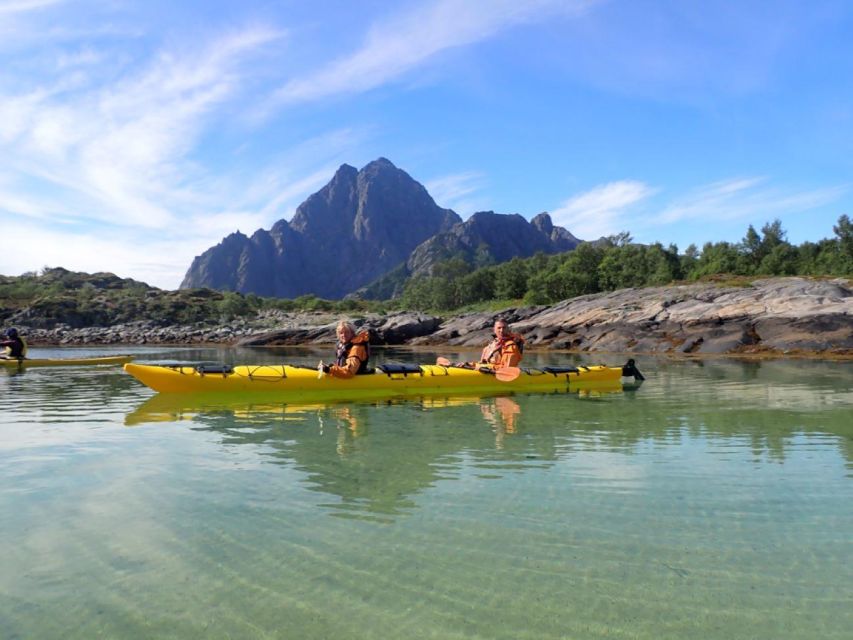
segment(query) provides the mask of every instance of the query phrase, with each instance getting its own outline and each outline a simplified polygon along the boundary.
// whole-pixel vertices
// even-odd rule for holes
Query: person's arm
[[[344,366],[330,365],[328,373],[333,376],[340,378],[350,378],[354,376],[360,367],[362,362],[367,359],[367,349],[362,345],[355,345],[350,350]]]

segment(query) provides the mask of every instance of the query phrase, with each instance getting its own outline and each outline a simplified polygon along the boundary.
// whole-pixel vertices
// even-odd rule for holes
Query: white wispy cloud
[[[79,67],[99,64],[103,62],[105,54],[89,46],[85,46],[73,51],[62,51],[56,57],[55,62],[57,70],[67,73],[69,69]]]
[[[0,15],[6,14],[25,13],[46,8],[53,5],[61,4],[67,0],[6,0],[0,2]]]
[[[440,52],[485,40],[506,29],[519,24],[547,19],[556,12],[581,13],[596,0],[528,0],[522,3],[515,0],[482,0],[478,2],[463,0],[438,0],[377,24],[370,30],[362,47],[353,53],[332,62],[311,75],[292,79],[274,94],[272,105],[309,101],[336,95],[366,91],[380,86],[399,77],[421,65]]]
[[[592,240],[624,230],[629,220],[629,216],[634,207],[655,194],[657,190],[642,182],[631,180],[623,180],[602,185],[570,198],[551,213],[553,223],[566,228],[576,236],[583,239]]]
[[[276,157],[239,162],[240,150],[222,150],[222,168],[197,158],[198,149],[216,129],[231,120],[254,95],[246,88],[263,69],[256,69],[256,60],[286,44],[286,32],[261,25],[244,27],[215,37],[202,37],[165,47],[141,46],[134,58],[113,48],[111,41],[63,35],[49,54],[27,58],[39,73],[0,85],[0,139],[5,151],[0,157],[0,217],[16,230],[4,232],[4,239],[19,248],[0,256],[0,273],[18,273],[50,265],[86,271],[113,269],[162,287],[176,288],[192,258],[238,228],[248,234],[282,216],[280,208],[292,208],[331,175],[337,155],[349,153],[364,133],[350,129],[320,134],[291,146]],[[31,250],[33,238],[38,238],[38,256]]]
[[[829,204],[839,199],[848,189],[847,184],[796,192],[765,185],[768,179],[761,177],[750,177],[725,180],[702,186],[675,199],[649,220],[649,224],[666,225],[688,220],[744,220],[758,217],[764,220],[785,214],[800,213]]]
[[[424,186],[439,206],[452,209],[461,215],[469,214],[486,207],[486,197],[477,195],[484,189],[486,182],[486,176],[482,172],[470,171],[440,177],[426,181]]]
[[[766,177],[738,177],[692,188],[685,192],[667,195],[659,189],[637,181],[628,180],[604,184],[570,198],[550,214],[555,223],[565,227],[578,237],[590,240],[627,230],[641,233],[648,241],[668,237],[667,229],[679,224],[698,220],[708,224],[743,221],[755,224],[775,218],[807,213],[837,201],[850,190],[850,185],[839,185],[802,191],[788,190],[769,185]]]
[[[0,139],[13,150],[0,161],[0,168],[30,187],[33,180],[44,182],[43,194],[58,189],[72,194],[69,200],[87,204],[77,209],[83,217],[134,226],[159,227],[167,225],[191,203],[209,207],[207,192],[192,193],[192,182],[199,172],[189,156],[203,134],[220,115],[218,109],[237,96],[245,64],[255,52],[283,36],[280,32],[262,27],[244,29],[209,42],[198,50],[160,51],[138,71],[126,73],[118,82],[67,88],[62,77],[54,77],[26,94],[0,96]],[[0,201],[0,206],[12,213],[27,214],[26,210],[14,207],[15,197]],[[31,199],[34,190],[22,188]]]

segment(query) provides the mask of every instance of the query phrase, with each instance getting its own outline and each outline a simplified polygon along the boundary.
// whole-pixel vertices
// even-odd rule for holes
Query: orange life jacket
[[[507,367],[516,366],[520,362],[522,358],[525,341],[523,337],[517,334],[506,332],[500,342],[496,339],[485,348],[482,357],[482,361],[496,365],[500,367]]]
[[[368,361],[370,356],[369,343],[370,336],[368,331],[362,331],[346,343],[338,343],[336,350],[335,364],[331,367],[329,372],[336,377],[341,377],[345,378],[360,374],[367,373],[368,369]],[[350,359],[356,359],[358,363],[357,369]]]

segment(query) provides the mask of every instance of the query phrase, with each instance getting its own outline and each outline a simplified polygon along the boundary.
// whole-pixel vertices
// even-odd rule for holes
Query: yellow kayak
[[[128,363],[133,360],[133,356],[123,355],[117,356],[105,356],[82,358],[35,358],[11,359],[0,358],[0,366],[14,368],[72,366],[95,365],[116,365]]]
[[[302,421],[306,416],[337,408],[340,403],[361,402],[372,403],[376,401],[376,397],[305,397],[311,394],[303,394],[298,397],[288,397],[286,393],[279,396],[263,394],[172,393],[158,393],[153,395],[133,411],[125,416],[125,426],[134,426],[150,423],[186,421],[192,421],[201,415],[214,413],[220,415],[228,413],[241,422],[264,424],[273,419],[284,421]],[[514,392],[505,390],[491,393],[444,393],[436,391],[402,397],[383,397],[382,404],[418,400],[424,408],[432,409],[478,405],[491,398],[501,399]],[[620,381],[609,383],[572,384],[570,388],[536,389],[540,392],[570,393],[582,398],[597,397],[624,392]]]
[[[562,390],[582,384],[612,386],[621,382],[623,376],[642,379],[631,362],[624,367],[593,366],[524,368],[510,381],[501,380],[495,370],[483,367],[476,369],[435,365],[399,364],[380,364],[374,372],[345,379],[319,375],[315,368],[286,365],[227,365],[139,364],[131,363],[124,365],[125,371],[155,391],[166,393],[265,393],[284,394],[292,398],[355,398],[413,396],[435,393],[491,393]]]

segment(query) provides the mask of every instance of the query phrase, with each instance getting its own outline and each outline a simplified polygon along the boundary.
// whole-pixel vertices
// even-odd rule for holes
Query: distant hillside
[[[247,298],[239,294],[202,289],[175,291],[165,291],[131,279],[123,279],[111,273],[99,273],[91,274],[69,271],[63,268],[50,268],[40,274],[32,273],[16,276],[0,276],[0,321],[6,326],[16,325],[37,329],[50,329],[62,325],[73,328],[94,327],[108,327],[116,324],[142,322],[164,326],[179,324],[220,322],[238,315],[253,314],[264,306],[265,300]]]
[[[61,268],[47,268],[41,274],[33,272],[17,276],[0,276],[0,324],[6,327],[15,326],[46,330],[62,327],[77,329],[91,327],[106,327],[136,323],[162,327],[194,324],[226,326],[237,318],[259,318],[263,315],[292,312],[348,314],[385,311],[389,305],[355,300],[334,301],[305,296],[291,300],[201,288],[171,291],[159,289],[129,278],[121,278],[111,273],[89,273],[74,272]]]
[[[580,241],[563,228],[553,226],[549,215],[542,213],[529,222],[521,216],[479,212],[463,223],[455,211],[439,208],[423,186],[383,157],[358,170],[343,164],[328,184],[304,202],[289,223],[280,219],[270,231],[258,230],[250,238],[238,231],[194,260],[180,288],[204,287],[287,298],[308,294],[337,299],[357,291],[363,296],[366,290],[377,300],[398,296],[409,276],[431,273],[436,264],[450,257],[461,258],[473,265],[493,264],[541,252],[549,254],[572,250]]]

